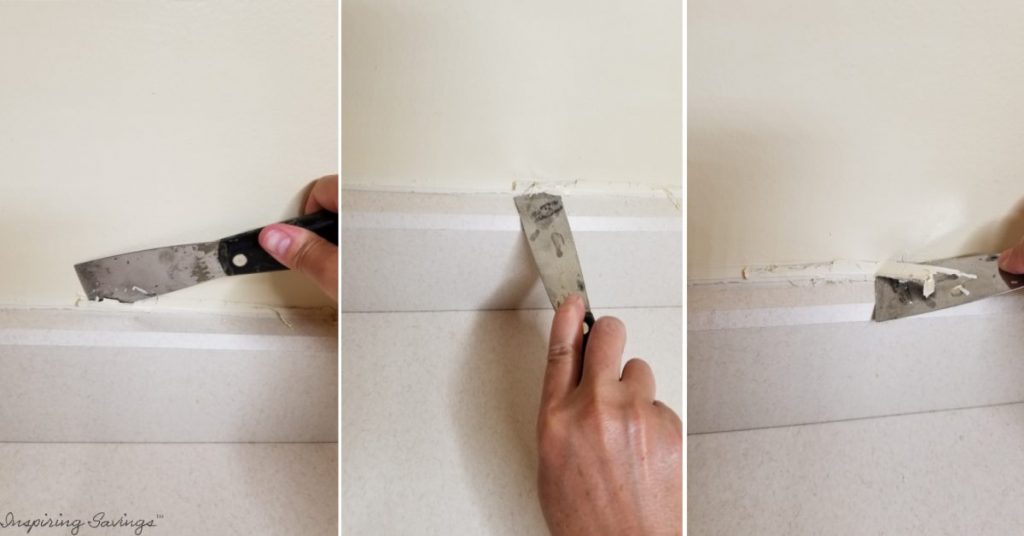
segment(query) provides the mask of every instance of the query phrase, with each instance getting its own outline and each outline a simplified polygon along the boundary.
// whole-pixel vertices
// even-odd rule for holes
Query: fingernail
[[[273,229],[269,229],[264,236],[264,246],[269,250],[279,256],[283,257],[287,252],[291,243],[291,238],[286,233]]]
[[[566,302],[569,303],[572,307],[576,307],[582,304],[582,297],[577,294],[571,294],[567,297]]]

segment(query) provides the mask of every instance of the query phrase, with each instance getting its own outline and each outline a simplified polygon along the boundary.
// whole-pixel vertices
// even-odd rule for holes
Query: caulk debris
[[[961,284],[951,289],[951,294],[954,296],[963,296],[965,297],[970,295],[970,291],[969,291]]]
[[[914,282],[922,285],[924,298],[932,295],[935,290],[935,276],[939,274],[951,276],[962,279],[977,279],[977,275],[965,273],[959,270],[923,264],[892,262],[885,262],[880,265],[876,274],[878,276],[897,280],[901,282]]]
[[[144,294],[148,296],[152,296],[155,294],[137,286],[133,286],[131,289]]]

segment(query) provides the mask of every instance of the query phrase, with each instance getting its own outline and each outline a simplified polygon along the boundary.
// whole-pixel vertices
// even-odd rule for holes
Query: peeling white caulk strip
[[[507,231],[518,232],[522,229],[518,215],[508,215],[464,214],[460,215],[387,212],[344,212],[342,216],[342,229],[408,229],[431,230],[494,231]],[[584,232],[682,232],[682,219],[675,217],[604,217],[570,216],[570,224],[573,231]]]
[[[0,346],[92,347],[123,348],[148,348],[212,350],[286,351],[297,356],[303,353],[332,353],[337,351],[337,340],[331,337],[226,334],[167,332],[122,332],[104,331],[12,328],[0,330]]]

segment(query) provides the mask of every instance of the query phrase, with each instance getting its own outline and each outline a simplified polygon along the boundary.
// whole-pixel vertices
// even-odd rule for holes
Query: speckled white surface
[[[952,534],[1003,535],[1024,533],[1024,448],[1024,404],[742,432],[688,436],[688,526],[690,535],[777,535]]]
[[[125,514],[132,520],[152,520],[156,526],[143,529],[142,535],[163,536],[252,535],[275,534],[332,535],[338,533],[337,504],[338,444],[210,444],[200,445],[132,444],[66,444],[0,443],[0,534],[26,534],[26,529],[1,528],[9,512],[18,520],[60,517],[90,520],[100,511],[115,519]],[[130,536],[133,529],[91,529],[85,526],[78,535]],[[69,529],[33,528],[30,535],[53,536],[69,534]]]
[[[1024,517],[1017,506],[1024,497],[1024,369],[1021,365],[1019,331],[1024,318],[1024,296],[1008,295],[932,314],[882,323],[855,316],[871,310],[871,283],[808,285],[742,284],[689,286],[688,367],[688,499],[690,535],[1019,534],[1024,528]]]
[[[342,315],[343,375],[343,527],[347,534],[390,534],[515,535],[547,533],[535,494],[535,422],[552,311],[546,310],[486,312],[354,313]],[[655,373],[659,398],[679,413],[682,403],[681,308],[638,308],[634,309],[596,309],[594,314],[619,316],[628,328],[626,355],[647,358]]]
[[[3,527],[9,512],[13,519],[82,518],[86,523],[101,511],[109,518],[147,519],[157,524],[142,533],[155,535],[260,534],[337,534],[337,430],[337,324],[332,315],[307,311],[257,311],[236,315],[159,311],[117,312],[87,308],[62,310],[0,309],[0,491],[0,535],[17,530]],[[131,534],[130,529],[84,529],[79,534]],[[68,534],[68,529],[34,528],[30,534]]]
[[[408,194],[344,190],[343,199],[342,311],[349,312],[418,311],[542,308],[550,306],[521,228],[512,195],[460,194]],[[663,192],[652,196],[606,195],[565,195],[564,201],[592,304],[605,307],[682,307],[682,221],[681,212]],[[383,269],[389,277],[379,277]]]
[[[813,288],[796,288],[784,283],[770,286],[737,284],[728,288],[690,287],[690,329],[688,333],[688,424],[690,433],[720,431],[859,418],[1024,401],[1024,363],[1020,360],[1019,328],[1024,322],[1024,296],[1013,294],[927,315],[881,323],[870,321],[870,293],[860,320],[830,321],[827,306],[861,305],[863,296],[850,290],[864,286],[829,285]],[[695,318],[717,311],[728,311],[714,322],[714,329],[694,329]],[[776,325],[779,319],[788,316],[796,320],[788,325]],[[808,314],[794,314],[805,308]]]
[[[0,441],[65,442],[115,441],[120,442],[184,442],[337,441],[337,393],[338,381],[337,324],[331,316],[290,313],[290,328],[272,312],[243,316],[161,312],[125,313],[72,310],[0,310]]]

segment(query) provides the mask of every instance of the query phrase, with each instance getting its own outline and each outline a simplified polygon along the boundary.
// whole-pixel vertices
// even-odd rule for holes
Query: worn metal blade
[[[911,316],[973,302],[988,297],[1012,291],[1024,285],[1024,277],[1001,271],[998,266],[998,255],[992,255],[975,255],[937,260],[924,263],[928,265],[954,269],[969,274],[977,275],[976,279],[959,278],[951,275],[936,274],[934,293],[926,298],[922,285],[912,282],[901,281],[885,277],[875,277],[875,305],[873,318],[878,322]]]
[[[515,203],[520,216],[522,227],[551,304],[556,308],[571,294],[578,294],[583,298],[587,311],[591,310],[575,244],[564,207],[560,196],[544,193],[522,195],[515,197]]]
[[[179,245],[152,249],[122,254],[77,264],[75,269],[89,300],[113,299],[125,303],[129,303],[189,287],[205,281],[226,275],[218,259],[218,242],[211,242]]]

